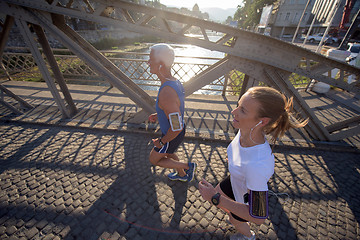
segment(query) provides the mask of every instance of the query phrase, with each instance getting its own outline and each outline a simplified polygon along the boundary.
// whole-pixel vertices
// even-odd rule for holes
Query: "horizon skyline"
[[[236,0],[226,0],[222,1],[221,6],[219,6],[219,2],[214,0],[195,0],[197,1],[189,0],[185,0],[177,2],[178,1],[168,0],[160,0],[160,3],[165,5],[168,6],[174,6],[179,8],[184,7],[190,9],[192,9],[195,4],[199,4],[198,5],[200,9],[209,8],[219,8],[224,9],[237,8],[237,6],[242,4],[242,1]]]

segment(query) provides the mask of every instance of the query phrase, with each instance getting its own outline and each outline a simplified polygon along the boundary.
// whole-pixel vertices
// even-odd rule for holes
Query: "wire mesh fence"
[[[151,74],[147,61],[150,56],[146,53],[110,51],[101,52],[115,65],[140,87],[145,90],[158,90],[161,84],[155,75]],[[67,83],[76,84],[89,85],[110,86],[106,79],[95,71],[77,56],[72,55],[70,51],[61,49],[59,50],[54,49],[54,55],[58,65]],[[44,81],[32,55],[24,48],[15,48],[4,52],[2,59],[2,69],[0,69],[0,78],[4,79],[8,78],[6,72],[11,76],[12,80],[19,81]],[[192,58],[188,56],[177,56],[173,65],[172,70],[173,76],[183,82],[185,82],[208,68],[222,58],[196,57]],[[195,94],[224,95],[235,95],[240,92],[245,74],[236,70],[232,70],[195,92]],[[309,83],[312,80],[294,73],[288,78],[295,88],[305,88]]]

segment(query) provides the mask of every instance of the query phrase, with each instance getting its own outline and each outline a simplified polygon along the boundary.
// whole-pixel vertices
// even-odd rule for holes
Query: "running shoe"
[[[230,237],[230,240],[256,240],[256,237],[254,232],[252,230],[251,232],[252,236],[251,237],[247,237],[240,233],[238,233]]]
[[[191,163],[190,161],[189,166],[189,170],[188,168],[185,172],[187,173],[187,177],[188,177],[187,181],[190,182],[194,179],[194,175],[196,170],[196,163]]]
[[[186,175],[182,177],[176,172],[175,172],[168,174],[168,178],[171,180],[175,181],[177,180],[185,182],[188,181],[188,175]]]

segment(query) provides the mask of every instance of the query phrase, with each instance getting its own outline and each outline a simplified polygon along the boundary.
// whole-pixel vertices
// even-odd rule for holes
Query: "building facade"
[[[281,0],[279,5],[274,7],[272,14],[271,20],[268,27],[271,27],[271,36],[281,38],[290,37],[292,38],[297,28],[303,13],[304,15],[299,26],[297,38],[300,38],[301,34],[306,34],[310,29],[310,34],[324,33],[327,27],[330,25],[329,33],[336,32],[341,22],[346,2],[346,0]],[[356,14],[360,7],[360,0],[352,0],[355,1],[351,11],[350,19]]]
[[[308,0],[282,0],[279,5],[276,12],[274,13],[275,15],[273,19],[271,35],[275,37],[281,38],[287,36],[292,37],[295,32],[305,8]],[[311,17],[311,11],[314,5],[315,0],[309,0],[309,4],[305,11],[302,21],[301,21],[299,33],[301,33],[302,29],[306,28],[308,22]]]

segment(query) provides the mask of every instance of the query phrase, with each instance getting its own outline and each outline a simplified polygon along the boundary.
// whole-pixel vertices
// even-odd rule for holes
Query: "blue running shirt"
[[[183,87],[180,81],[179,80],[173,81],[169,80],[164,83],[161,86],[158,92],[156,103],[156,109],[159,125],[160,123],[160,128],[163,134],[165,135],[170,127],[170,123],[164,111],[159,107],[158,103],[159,99],[159,95],[163,87],[168,86],[172,87],[176,92],[179,98],[180,102],[180,109],[183,127],[184,127],[184,106],[185,92]]]

